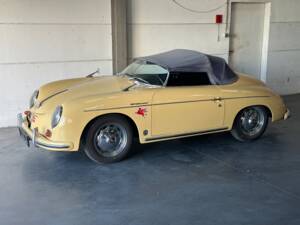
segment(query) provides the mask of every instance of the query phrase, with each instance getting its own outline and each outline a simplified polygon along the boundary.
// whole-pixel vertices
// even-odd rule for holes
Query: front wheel
[[[123,159],[129,155],[132,142],[132,130],[130,125],[126,119],[118,116],[108,116],[101,118],[97,119],[91,126],[87,134],[85,144],[84,151],[89,158],[98,163],[111,163],[119,161]]]
[[[260,137],[265,131],[267,127],[268,123],[268,114],[264,107],[258,106],[251,106],[253,107],[248,107],[242,110],[237,116],[234,122],[233,128],[231,131],[231,135],[232,133],[233,137],[240,141],[249,141],[254,140]]]

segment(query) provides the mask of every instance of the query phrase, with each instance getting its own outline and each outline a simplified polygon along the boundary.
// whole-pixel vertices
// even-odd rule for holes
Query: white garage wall
[[[176,48],[183,48],[192,49],[220,56],[226,59],[228,58],[229,44],[229,39],[222,37],[219,42],[217,39],[217,26],[215,23],[215,14],[224,14],[223,22],[225,23],[226,14],[226,5],[212,12],[206,13],[194,13],[181,8],[175,4],[172,0],[129,0],[128,27],[129,60],[135,57],[143,55],[151,54]],[[300,0],[272,0],[268,1],[260,0],[242,0],[239,2],[271,2],[271,18],[269,47],[267,71],[267,84],[281,94],[300,93],[300,66],[298,65],[300,61]],[[224,0],[176,0],[180,3],[188,8],[199,11],[213,9],[227,2]],[[221,25],[221,33],[225,33],[225,24]]]
[[[221,38],[219,42],[217,37],[218,31],[218,27],[215,23],[215,14],[221,14],[226,15],[226,6],[223,1],[215,0],[183,0],[177,1],[192,9],[205,10],[214,8],[217,6],[224,5],[219,9],[210,13],[199,14],[190,12],[179,7],[170,0],[129,0],[128,17],[128,43],[129,59],[143,55],[151,54],[169,50],[176,48],[183,48],[192,49],[216,55],[227,58],[229,41],[225,38]],[[223,23],[220,30],[224,33],[225,27]]]
[[[33,0],[0,0],[0,94],[1,98],[0,105],[1,114],[0,119],[0,127],[7,126],[14,126],[16,123],[16,113],[22,111],[28,107],[29,98],[33,91],[41,85],[49,81],[83,75],[94,71],[99,67],[102,74],[112,74],[111,12],[110,7],[110,0],[53,0],[49,1]]]
[[[300,16],[299,12],[300,8],[300,0],[272,0],[271,16],[270,37],[269,50],[268,67],[267,84],[282,94],[300,93],[300,68],[299,64],[300,60]]]

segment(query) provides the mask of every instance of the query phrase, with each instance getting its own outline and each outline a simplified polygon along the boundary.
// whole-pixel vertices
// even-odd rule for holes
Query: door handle
[[[214,102],[218,104],[218,107],[222,107],[222,98],[220,97],[215,97],[214,100]]]

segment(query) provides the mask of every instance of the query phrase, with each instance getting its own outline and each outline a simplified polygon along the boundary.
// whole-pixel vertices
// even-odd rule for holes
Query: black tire
[[[124,117],[118,116],[113,115],[111,116],[106,116],[98,119],[92,124],[87,133],[85,142],[84,151],[89,158],[95,162],[100,163],[112,163],[120,161],[127,157],[129,155],[132,143],[133,135],[132,129],[130,124]],[[114,142],[118,142],[117,146],[113,147]],[[119,135],[119,139],[117,137],[120,130],[122,135]],[[126,139],[126,143],[123,143],[123,139],[127,138]],[[122,139],[122,143],[117,141]],[[111,130],[115,130],[112,134]],[[111,145],[111,149],[109,150],[110,145]],[[121,136],[124,138],[120,138]]]
[[[269,119],[268,114],[265,108],[260,106],[252,106],[244,109],[240,112],[238,114],[235,119],[231,133],[234,138],[242,142],[251,141],[257,139],[262,136],[266,129],[268,124]],[[253,117],[246,117],[245,115],[249,114],[250,112],[255,113],[259,116],[257,120],[251,119]],[[249,122],[244,122],[247,121]],[[250,124],[253,123],[255,124]]]

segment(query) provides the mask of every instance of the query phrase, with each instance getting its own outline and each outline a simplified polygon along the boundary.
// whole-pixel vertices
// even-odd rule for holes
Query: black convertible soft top
[[[206,54],[191,50],[181,49],[177,49],[171,51],[149,56],[138,58],[140,60],[156,64],[161,66],[168,70],[170,73],[175,72],[199,72],[201,75],[201,72],[206,72],[212,84],[229,84],[235,82],[238,78],[237,76],[231,69],[223,58],[218,57]]]

